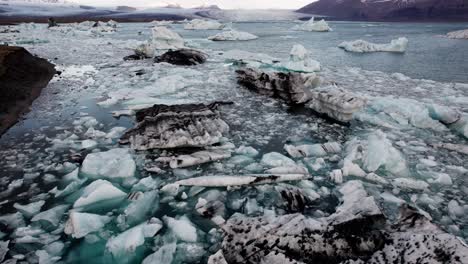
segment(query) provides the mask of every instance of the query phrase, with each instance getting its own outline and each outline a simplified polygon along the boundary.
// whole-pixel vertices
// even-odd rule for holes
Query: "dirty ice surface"
[[[408,203],[424,212],[446,231],[467,241],[468,237],[468,83],[468,42],[439,37],[458,28],[449,24],[421,24],[408,26],[403,24],[329,22],[333,32],[316,33],[291,30],[297,23],[237,23],[235,29],[257,35],[258,39],[245,42],[211,42],[207,38],[217,33],[212,24],[198,22],[187,29],[177,23],[170,27],[185,40],[185,46],[202,50],[210,56],[205,64],[189,67],[153,63],[151,59],[136,61],[122,61],[124,57],[151,38],[151,24],[119,24],[114,31],[71,28],[64,30],[47,30],[45,25],[31,24],[18,26],[20,33],[2,33],[2,42],[24,46],[33,53],[53,61],[62,74],[54,79],[34,103],[29,114],[0,139],[1,257],[36,263],[70,262],[109,263],[204,263],[219,250],[223,235],[219,227],[235,213],[251,216],[273,217],[287,212],[277,188],[300,188],[307,196],[315,212],[309,217],[327,217],[337,207],[341,183],[359,179],[370,196],[374,197],[389,219],[396,219],[398,205]],[[226,158],[196,166],[157,169],[151,166],[157,158],[181,155],[171,150],[134,151],[118,144],[118,140],[127,129],[133,127],[135,110],[157,104],[209,103],[221,100],[235,103],[220,108],[220,114],[230,128],[229,135],[222,139],[220,148],[230,153]],[[322,65],[317,73],[325,83],[331,83],[367,99],[367,106],[355,115],[349,126],[335,123],[301,109],[291,108],[276,99],[253,93],[236,84],[235,65],[222,55],[229,50],[242,50],[250,60],[276,58],[286,64],[294,44],[302,44],[308,51],[309,57]],[[222,188],[200,186],[193,178],[226,175],[225,180],[241,185],[234,177],[271,173],[292,174],[308,170],[313,178],[273,184]],[[347,53],[337,47],[340,42],[364,38],[375,43],[387,43],[399,37],[408,37],[409,45],[405,54],[374,53],[370,54]],[[200,178],[207,186],[222,186],[222,178]],[[216,205],[212,218],[205,218],[206,204]],[[255,180],[252,176],[240,182]]]

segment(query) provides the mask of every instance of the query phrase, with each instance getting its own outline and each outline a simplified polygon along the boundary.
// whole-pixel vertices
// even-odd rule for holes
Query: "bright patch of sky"
[[[68,1],[87,5],[98,6],[109,6],[126,5],[136,7],[152,7],[165,6],[169,4],[178,4],[184,7],[194,7],[204,5],[217,5],[224,9],[297,9],[314,1],[315,0],[204,0],[181,0],[177,1],[155,0],[70,0]]]

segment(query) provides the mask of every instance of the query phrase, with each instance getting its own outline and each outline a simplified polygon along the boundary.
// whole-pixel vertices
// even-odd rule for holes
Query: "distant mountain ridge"
[[[329,16],[335,19],[353,20],[398,21],[413,21],[436,20],[451,20],[468,21],[468,0],[320,0],[297,10],[299,12],[320,15]]]

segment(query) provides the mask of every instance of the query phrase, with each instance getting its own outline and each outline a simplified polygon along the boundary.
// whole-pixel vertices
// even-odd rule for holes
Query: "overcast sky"
[[[69,2],[74,2],[96,6],[108,6],[125,5],[138,7],[153,6],[160,6],[168,4],[178,3],[184,7],[190,7],[199,6],[203,4],[215,4],[225,9],[249,8],[254,9],[276,8],[287,9],[297,9],[316,0],[177,0],[172,0],[168,1],[162,0],[72,0]]]

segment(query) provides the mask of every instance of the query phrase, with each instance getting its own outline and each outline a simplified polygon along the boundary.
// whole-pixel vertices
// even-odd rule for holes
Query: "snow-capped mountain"
[[[330,16],[336,19],[367,20],[468,20],[468,0],[320,0],[304,7],[298,10],[298,12]]]
[[[0,0],[0,3],[22,3],[39,4],[70,4],[70,2],[65,0]]]

